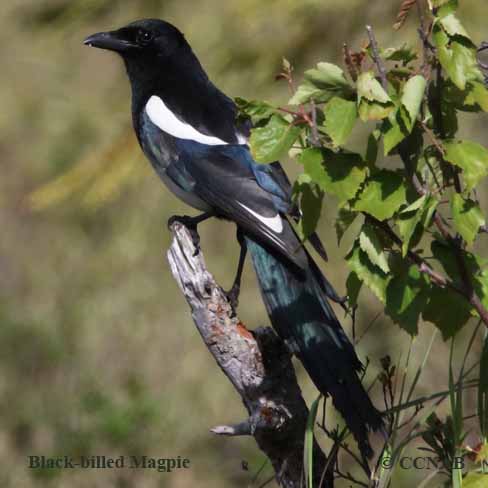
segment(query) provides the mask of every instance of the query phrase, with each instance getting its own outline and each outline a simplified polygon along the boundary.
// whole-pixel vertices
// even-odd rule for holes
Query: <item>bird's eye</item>
[[[137,34],[137,42],[140,44],[145,45],[149,44],[152,40],[153,39],[153,35],[151,32],[143,30],[139,30]]]

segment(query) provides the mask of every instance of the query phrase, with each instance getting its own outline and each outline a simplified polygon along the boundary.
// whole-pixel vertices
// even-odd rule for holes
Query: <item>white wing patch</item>
[[[243,134],[239,132],[237,132],[236,135],[238,142],[238,144],[243,145],[247,145],[248,143],[248,138]]]
[[[254,216],[266,226],[272,230],[277,233],[281,233],[283,230],[283,223],[280,215],[278,213],[273,217],[265,217],[259,214],[243,204],[237,201],[238,204]]]
[[[151,96],[146,105],[145,110],[151,121],[163,131],[177,138],[181,139],[192,140],[207,145],[227,145],[227,143],[219,138],[203,134],[190,125],[183,122],[175,116],[175,115],[164,103],[162,99],[157,96]]]

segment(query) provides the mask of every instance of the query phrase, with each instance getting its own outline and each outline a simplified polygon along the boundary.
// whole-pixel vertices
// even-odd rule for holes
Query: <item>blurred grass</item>
[[[68,486],[73,487],[214,487],[247,486],[264,459],[250,439],[214,439],[207,430],[215,424],[242,420],[242,405],[202,344],[166,264],[164,253],[170,243],[165,221],[172,215],[189,211],[166,191],[139,152],[130,128],[129,89],[121,63],[115,56],[82,47],[82,39],[90,33],[118,26],[140,17],[161,17],[181,27],[215,82],[230,95],[281,101],[286,99],[287,85],[272,82],[284,56],[294,64],[297,74],[319,60],[339,61],[343,40],[357,49],[365,38],[363,26],[371,22],[381,45],[400,44],[406,39],[416,41],[413,21],[397,34],[391,29],[399,2],[348,0],[227,0],[149,0],[134,2],[126,0],[12,0],[0,8],[0,59],[4,76],[0,77],[0,151],[2,167],[0,182],[0,413],[0,487]],[[27,454],[75,454],[129,454],[189,457],[192,469],[170,475],[144,471],[27,471]],[[238,258],[232,224],[212,221],[203,225],[202,245],[210,268],[225,287],[230,285]],[[410,343],[407,336],[382,315],[359,347],[360,357],[371,356],[371,378],[378,369],[378,357],[390,354],[395,362]],[[350,237],[337,249],[333,229],[333,204],[326,205],[319,229],[329,250],[330,261],[325,270],[340,293],[348,271],[342,259],[350,243]],[[239,313],[249,327],[268,323],[251,269],[247,267]],[[418,394],[447,386],[446,345],[436,342]],[[464,0],[460,15],[477,41],[487,38],[481,1]],[[360,333],[382,309],[372,296],[363,296],[357,325]],[[467,115],[464,134],[484,142],[487,126]],[[414,344],[415,358],[421,358],[431,328],[428,324]],[[31,192],[51,181],[58,181],[35,200],[40,212],[29,207]],[[301,375],[308,400],[317,396],[306,377]],[[488,205],[485,188],[481,198],[485,213]],[[410,481],[397,480],[395,487],[411,486]],[[477,403],[473,396],[466,407],[468,413]],[[242,459],[249,461],[249,472],[241,469]],[[114,141],[120,140],[122,150],[114,152]],[[270,474],[269,465],[260,478],[261,482]],[[288,164],[292,176],[300,169]]]

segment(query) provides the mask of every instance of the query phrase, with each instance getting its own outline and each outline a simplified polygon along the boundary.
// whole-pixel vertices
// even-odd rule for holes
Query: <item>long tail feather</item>
[[[380,430],[384,427],[381,416],[371,402],[358,377],[363,367],[342,328],[329,303],[320,272],[310,256],[308,256],[310,265],[305,275],[296,273],[284,258],[277,257],[250,237],[246,237],[247,244],[259,282],[262,296],[272,323],[281,338],[291,345],[319,391],[325,395],[330,395],[336,408],[341,414],[356,440],[363,456],[371,457],[373,453],[368,438],[368,433],[372,430]]]

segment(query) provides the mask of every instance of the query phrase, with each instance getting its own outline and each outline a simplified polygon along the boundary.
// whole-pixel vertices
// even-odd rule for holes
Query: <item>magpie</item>
[[[237,224],[241,252],[237,275],[230,293],[236,299],[246,252],[250,253],[268,315],[277,333],[301,361],[318,390],[326,396],[330,396],[356,440],[363,456],[370,458],[373,453],[368,437],[369,431],[383,431],[383,421],[364,389],[358,376],[363,367],[329,303],[329,299],[341,302],[340,298],[296,234],[290,221],[297,218],[299,210],[292,200],[292,187],[282,167],[278,162],[267,165],[258,164],[253,159],[248,144],[250,124],[237,118],[236,104],[212,83],[182,33],[170,23],[155,19],[144,19],[129,24],[117,30],[93,34],[83,41],[87,45],[116,52],[124,61],[132,90],[132,117],[134,129],[141,148],[159,176],[172,193],[192,207],[203,212],[199,217],[187,218],[186,223],[192,226],[212,216],[230,220]],[[310,242],[325,259],[325,250],[315,234]]]

